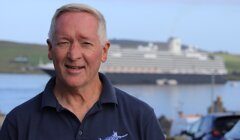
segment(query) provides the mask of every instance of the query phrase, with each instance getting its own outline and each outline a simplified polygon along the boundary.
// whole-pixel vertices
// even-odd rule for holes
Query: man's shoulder
[[[18,118],[26,118],[30,115],[39,110],[40,110],[41,105],[41,101],[42,93],[39,94],[25,102],[19,105],[9,112],[7,116],[9,119]]]
[[[121,106],[125,106],[126,108],[131,110],[132,111],[142,112],[146,111],[149,112],[153,112],[152,106],[151,108],[146,102],[145,102],[129,94],[124,91],[121,90],[117,88],[115,88],[117,98],[118,102],[119,105]]]

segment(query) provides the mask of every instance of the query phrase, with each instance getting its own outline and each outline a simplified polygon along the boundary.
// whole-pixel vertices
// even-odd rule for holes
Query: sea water
[[[202,115],[207,114],[207,110],[210,105],[218,96],[222,97],[223,104],[226,109],[230,111],[240,111],[240,81],[231,82],[221,85],[214,85],[210,84],[200,85],[175,85],[169,86],[147,85],[117,85],[115,86],[142,100],[149,104],[154,110],[158,117],[164,115],[169,118],[174,118],[177,116],[177,112],[181,111],[186,114],[198,114]],[[47,74],[0,74],[0,111],[5,114],[6,114],[18,105],[26,101],[40,93],[44,89],[45,85],[50,78]]]

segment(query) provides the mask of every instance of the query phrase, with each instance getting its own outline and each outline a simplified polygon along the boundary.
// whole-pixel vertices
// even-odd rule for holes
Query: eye
[[[94,45],[91,43],[91,42],[85,41],[81,43],[84,47],[89,47]]]
[[[56,45],[59,47],[70,47],[71,43],[72,42],[64,40],[62,41],[57,41]]]

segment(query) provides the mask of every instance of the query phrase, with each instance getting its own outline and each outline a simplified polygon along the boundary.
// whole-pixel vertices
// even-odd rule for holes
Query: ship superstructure
[[[214,56],[210,56],[208,53],[199,51],[193,47],[189,46],[183,50],[180,39],[174,38],[170,38],[167,44],[167,49],[162,49],[160,50],[159,46],[150,43],[146,46],[139,46],[135,48],[131,47],[132,48],[122,47],[115,44],[110,47],[108,58],[108,61],[103,64],[100,71],[104,72],[105,74],[109,76],[113,83],[127,84],[136,83],[140,84],[144,83],[171,84],[187,83],[191,84],[198,83],[209,83],[213,82],[213,77],[216,83],[225,83],[226,81],[224,77],[227,73],[223,60],[219,57]]]

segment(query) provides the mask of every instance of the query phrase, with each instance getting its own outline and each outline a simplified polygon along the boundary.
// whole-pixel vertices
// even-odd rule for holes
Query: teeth
[[[65,65],[65,67],[72,69],[79,69],[84,68],[84,66],[80,67],[82,66],[77,66]]]
[[[72,66],[69,67],[73,69],[78,69],[78,67]]]
[[[74,66],[66,65],[67,68],[76,69],[80,69],[82,67],[76,66]]]

